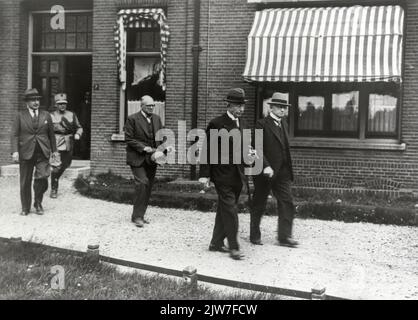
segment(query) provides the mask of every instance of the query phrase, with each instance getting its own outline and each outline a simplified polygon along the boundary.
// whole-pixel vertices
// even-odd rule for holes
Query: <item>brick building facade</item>
[[[45,54],[34,55],[32,46],[33,33],[29,16],[31,12],[49,11],[52,6],[58,4],[75,14],[79,11],[88,13],[92,16],[91,37],[91,47],[87,44],[87,49],[71,56],[91,56],[91,146],[90,159],[93,173],[112,171],[117,174],[130,175],[130,170],[125,164],[125,148],[121,126],[120,87],[115,47],[114,30],[119,10],[130,8],[161,8],[165,11],[170,32],[167,55],[166,84],[165,125],[176,132],[178,120],[186,121],[188,129],[192,128],[193,58],[195,0],[66,0],[58,1],[40,0],[0,0],[0,72],[0,94],[2,113],[0,120],[0,165],[10,164],[10,154],[9,136],[13,117],[19,107],[23,107],[21,94],[32,80],[36,61],[49,56]],[[413,0],[399,1],[356,1],[361,5],[401,5],[405,14],[405,27],[403,33],[402,79],[396,136],[389,139],[369,139],[295,136],[291,142],[297,185],[335,188],[402,189],[418,190],[418,146],[417,137],[418,113],[415,109],[418,101],[418,61],[415,49],[418,43],[418,0]],[[252,28],[256,11],[272,8],[336,6],[353,6],[353,2],[334,0],[296,2],[288,1],[208,0],[201,2],[199,44],[202,50],[199,55],[197,128],[205,128],[209,120],[224,111],[223,99],[228,89],[234,87],[243,87],[249,98],[245,113],[246,122],[252,124],[261,114],[261,93],[266,84],[244,82],[243,75],[247,60],[248,36]],[[190,178],[191,169],[189,165],[166,166],[160,171],[161,175]]]

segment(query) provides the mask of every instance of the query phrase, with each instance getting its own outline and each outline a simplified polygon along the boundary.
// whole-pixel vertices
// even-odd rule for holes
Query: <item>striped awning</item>
[[[248,81],[271,82],[323,82],[327,81],[340,82],[401,81],[404,10],[399,6],[353,6],[345,7],[269,9],[256,12],[254,23],[248,38],[247,61],[243,77]]]
[[[165,84],[165,75],[167,57],[167,53],[169,37],[169,28],[166,21],[166,17],[163,9],[157,8],[141,8],[137,9],[132,9],[120,10],[118,13],[117,23],[115,27],[115,42],[119,73],[119,78],[123,88],[125,91],[126,85],[126,63],[127,41],[127,28],[152,28],[159,27],[161,35],[161,50],[160,48],[162,73],[163,77]],[[165,90],[165,85],[164,83],[163,89]]]

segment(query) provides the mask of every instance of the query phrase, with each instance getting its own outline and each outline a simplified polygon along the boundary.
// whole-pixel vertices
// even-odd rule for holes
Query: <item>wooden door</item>
[[[63,56],[38,56],[33,58],[33,87],[38,89],[38,90],[42,96],[41,101],[41,108],[48,111],[54,111],[54,98],[55,94],[65,91],[65,65]]]

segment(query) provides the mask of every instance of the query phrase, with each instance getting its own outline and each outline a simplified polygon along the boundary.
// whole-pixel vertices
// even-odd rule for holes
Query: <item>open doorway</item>
[[[90,160],[91,122],[91,99],[92,65],[92,60],[91,56],[83,56],[57,55],[49,56],[36,56],[33,60],[33,86],[39,90],[42,96],[41,103],[42,108],[50,112],[55,110],[54,103],[54,97],[56,93],[63,92],[67,93],[68,101],[68,110],[75,112],[83,128],[84,133],[81,140],[75,142],[74,149],[74,159],[85,160]]]
[[[91,56],[66,56],[66,71],[65,80],[68,97],[72,104],[70,108],[77,116],[83,129],[83,135],[81,139],[74,147],[74,158],[82,160],[90,160],[91,128],[91,93],[92,71],[92,61]]]

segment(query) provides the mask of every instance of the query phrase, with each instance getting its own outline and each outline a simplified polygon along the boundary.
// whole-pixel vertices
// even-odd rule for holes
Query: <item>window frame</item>
[[[356,141],[363,140],[376,142],[377,141],[399,141],[401,133],[400,119],[402,112],[401,108],[402,104],[402,83],[388,82],[370,82],[330,83],[331,82],[288,83],[280,82],[272,83],[265,82],[258,85],[257,94],[257,104],[256,119],[263,118],[263,100],[273,91],[280,91],[289,93],[289,101],[292,106],[289,110],[288,120],[289,124],[289,137],[297,139],[309,139],[313,138],[345,141]],[[388,133],[382,132],[378,133],[368,132],[369,100],[369,95],[374,93],[394,95],[397,99],[396,110],[396,130],[392,133]],[[350,91],[359,91],[357,131],[342,131],[330,130],[332,125],[332,95],[335,93],[349,92]],[[298,99],[299,95],[309,96],[312,95],[324,96],[325,100],[324,113],[324,130],[299,130],[297,126],[298,122],[297,111],[298,113]]]
[[[154,28],[128,28],[126,32],[127,32],[127,41],[126,64],[127,80],[126,89],[124,92],[124,106],[122,106],[124,109],[124,121],[126,121],[128,117],[128,85],[130,77],[128,75],[128,71],[129,67],[127,66],[133,67],[133,62],[135,58],[147,57],[148,58],[160,58],[161,60],[161,55],[160,51],[153,51],[153,49],[146,49],[138,51],[129,51],[130,45],[130,41],[135,38],[132,34],[136,31],[141,33],[141,30],[153,30],[156,34],[156,32],[160,32],[160,29]],[[154,35],[154,43],[155,41],[155,34]],[[160,40],[160,46],[161,44],[161,38]]]
[[[45,54],[58,52],[69,53],[92,52],[93,48],[93,10],[68,10],[66,13],[66,27],[69,16],[75,17],[75,30],[70,32],[64,29],[64,30],[51,31],[49,30],[44,32],[43,25],[47,19],[52,14],[48,11],[31,11],[32,37],[32,52],[36,54]],[[46,40],[42,35],[50,35],[48,34],[54,35],[54,48],[42,48],[42,40]],[[67,49],[67,34],[75,34],[75,39],[74,48]],[[86,19],[86,31],[78,31],[78,19],[82,17]],[[63,34],[64,36],[65,48],[57,48],[57,34]],[[78,48],[78,38],[81,34],[86,36],[86,44],[84,48]]]

